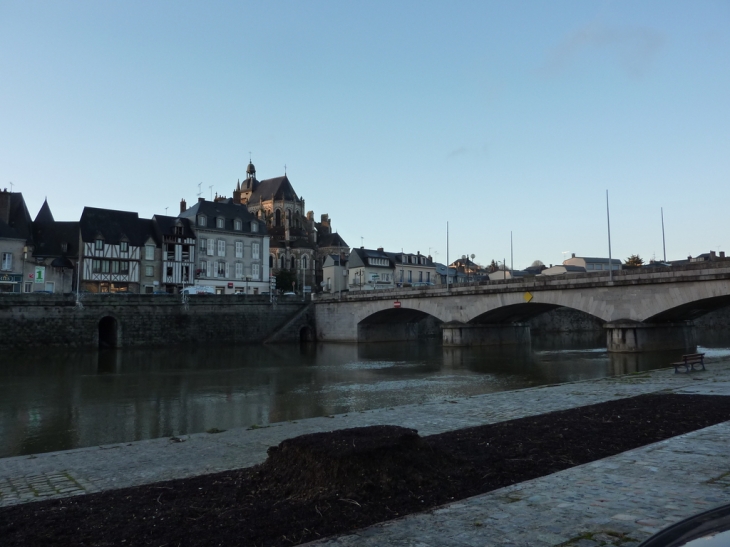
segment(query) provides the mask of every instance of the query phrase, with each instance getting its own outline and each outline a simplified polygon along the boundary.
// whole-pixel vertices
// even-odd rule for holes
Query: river
[[[4,354],[0,367],[0,457],[52,451],[255,425],[465,396],[604,377],[665,367],[682,352],[634,354],[607,354],[601,336],[533,336],[532,348],[444,348],[437,342],[253,346],[219,347],[183,347],[97,351],[72,351],[53,348]],[[730,356],[730,337],[702,337],[700,350],[717,357]]]

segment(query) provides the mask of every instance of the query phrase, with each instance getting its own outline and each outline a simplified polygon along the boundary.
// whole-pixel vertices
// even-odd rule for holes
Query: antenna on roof
[[[13,191],[14,184],[13,182],[9,182],[11,189],[11,194]]]
[[[200,197],[202,193],[201,186],[202,186],[202,182],[201,182],[199,183],[198,184],[198,190],[197,196]]]
[[[287,167],[285,163],[284,165],[285,175],[286,177],[286,171]]]
[[[165,207],[165,212],[167,217],[167,212],[169,207]]]

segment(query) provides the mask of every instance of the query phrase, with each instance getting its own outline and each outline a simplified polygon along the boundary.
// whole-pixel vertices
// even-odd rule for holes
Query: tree
[[[625,261],[625,265],[630,266],[638,267],[643,265],[644,261],[643,260],[638,254],[636,254],[629,256]]]
[[[285,292],[293,290],[292,282],[296,283],[297,279],[296,272],[291,270],[284,270],[279,270],[276,276],[276,288],[280,290]]]
[[[489,273],[493,273],[499,270],[499,266],[498,265],[494,259],[493,258],[490,264],[487,269]]]
[[[536,268],[541,267],[545,265],[541,260],[534,260],[530,267],[532,268]]]

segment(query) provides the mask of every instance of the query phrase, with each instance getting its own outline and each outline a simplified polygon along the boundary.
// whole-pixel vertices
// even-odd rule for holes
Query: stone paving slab
[[[415,547],[458,546],[462,547],[507,545],[540,547],[544,546],[587,547],[602,545],[636,545],[657,531],[688,516],[730,502],[730,457],[728,453],[730,422],[721,424],[604,459],[454,503],[428,512],[373,526],[355,534],[306,544],[310,546],[342,547],[388,545]]]
[[[502,490],[460,502],[432,512],[369,528],[354,535],[329,541],[333,545],[513,545],[565,545],[586,547],[612,541],[631,546],[631,538],[644,536],[699,509],[730,501],[730,460],[727,456],[727,423]],[[274,424],[265,427],[231,430],[214,434],[202,433],[170,439],[158,439],[0,459],[0,506],[138,485],[251,466],[264,461],[268,447],[301,434],[377,424],[392,424],[417,429],[422,436],[660,391],[730,395],[730,360],[708,360],[708,371],[677,375],[670,369],[485,395]],[[670,503],[659,510],[653,500],[661,493]]]

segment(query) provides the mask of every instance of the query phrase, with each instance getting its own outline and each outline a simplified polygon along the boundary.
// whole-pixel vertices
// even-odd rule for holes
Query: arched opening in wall
[[[117,320],[109,315],[101,319],[98,326],[99,332],[99,348],[116,348],[120,347],[119,325]]]
[[[410,309],[393,308],[374,313],[361,321],[358,325],[358,342],[376,342],[433,339],[441,339],[442,335],[441,328],[442,321],[424,312]]]
[[[275,214],[275,226],[277,227],[281,226],[281,211],[280,209],[276,209]]]
[[[295,258],[293,255],[290,260],[290,264],[291,264],[290,268],[291,270],[295,270]]]
[[[523,303],[497,308],[484,313],[472,319],[468,324],[479,325],[486,325],[525,324],[529,326],[532,349],[539,351],[547,351],[573,349],[577,350],[598,349],[606,347],[606,334],[603,326],[605,322],[599,318],[580,310],[551,304],[537,303]]]
[[[282,269],[282,271],[285,267],[285,258],[282,254],[279,258],[280,265],[280,269]]]
[[[308,267],[308,259],[306,255],[305,254],[302,258],[302,267],[305,271]]]
[[[310,327],[306,326],[300,329],[299,336],[300,343],[314,343],[315,339],[313,330]]]
[[[289,209],[287,209],[286,213],[286,217],[287,227],[292,227],[292,223],[291,210]]]

